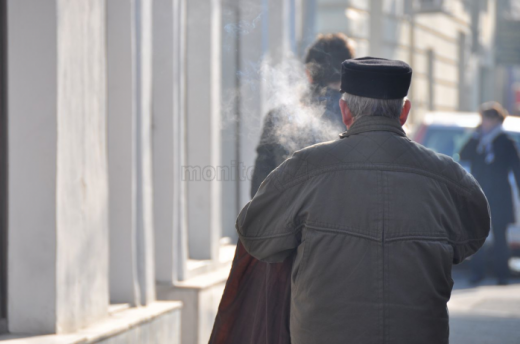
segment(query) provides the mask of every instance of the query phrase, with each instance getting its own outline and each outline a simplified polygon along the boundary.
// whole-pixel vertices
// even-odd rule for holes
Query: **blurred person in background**
[[[342,33],[318,35],[317,39],[308,49],[304,60],[307,77],[310,85],[301,100],[303,110],[313,107],[310,113],[322,108],[322,113],[314,114],[318,116],[315,129],[307,123],[299,127],[290,123],[294,109],[283,105],[270,111],[265,117],[260,141],[258,146],[251,188],[251,197],[254,197],[262,182],[271,172],[295,151],[313,144],[337,138],[340,133],[346,131],[339,106],[341,78],[341,65],[343,61],[354,57],[354,50],[351,40]],[[269,264],[258,260],[247,253],[239,239],[229,277],[221,300],[209,344],[254,344],[259,343],[290,344],[289,317],[291,290],[291,274],[293,262],[292,256],[277,264]]]
[[[300,131],[296,130],[292,133],[286,131],[281,134],[277,128],[285,129],[292,127],[286,125],[291,110],[282,106],[271,110],[265,117],[260,141],[258,146],[251,187],[251,197],[253,197],[261,184],[268,174],[289,157],[292,152],[313,144],[334,139],[346,129],[341,119],[341,112],[339,107],[340,93],[341,64],[344,60],[354,58],[354,50],[351,42],[346,35],[340,33],[319,35],[316,41],[309,47],[304,60],[306,71],[310,86],[302,101],[309,106],[324,104],[324,111],[320,118],[319,126],[328,128],[327,133],[320,129],[313,132],[312,128],[304,128]]]
[[[493,260],[494,271],[500,285],[508,284],[509,274],[509,252],[506,235],[508,225],[515,222],[511,185],[509,181],[509,172],[513,172],[517,183],[520,187],[520,161],[519,154],[514,141],[503,132],[502,125],[507,114],[500,104],[496,102],[483,103],[480,110],[481,122],[468,141],[463,147],[460,153],[460,160],[470,162],[471,172],[480,184],[489,202],[492,218],[493,242]],[[470,283],[476,284],[485,278],[485,250],[482,250],[471,259],[471,272]]]

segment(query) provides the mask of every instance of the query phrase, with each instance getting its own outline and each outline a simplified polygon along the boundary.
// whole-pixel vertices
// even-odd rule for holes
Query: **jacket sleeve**
[[[282,262],[299,244],[301,240],[301,232],[297,218],[305,198],[301,197],[304,192],[299,187],[283,188],[281,181],[284,175],[294,162],[294,158],[290,158],[273,171],[263,182],[255,196],[241,211],[236,222],[236,228],[241,241],[247,252],[257,259],[268,262]]]
[[[479,141],[475,137],[471,137],[464,145],[459,153],[461,162],[462,161],[472,161],[474,158],[476,154],[476,150]]]
[[[491,228],[491,214],[486,196],[475,179],[468,173],[464,171],[465,175],[465,181],[467,193],[465,195],[459,194],[455,200],[459,216],[459,230],[456,237],[451,241],[454,249],[453,263],[456,264],[460,263],[470,256],[477,252],[483,245],[488,235]]]

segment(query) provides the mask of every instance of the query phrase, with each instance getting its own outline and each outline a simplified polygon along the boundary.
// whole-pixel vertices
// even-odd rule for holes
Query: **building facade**
[[[111,1],[43,1],[2,1],[3,70],[2,125],[7,136],[2,145],[5,205],[2,209],[2,230],[6,243],[3,247],[8,262],[2,261],[5,274],[2,280],[3,333],[0,340],[28,343],[180,343],[182,302],[176,301],[157,301],[155,285],[152,166],[152,1]]]
[[[294,65],[318,33],[344,32],[356,42],[357,56],[372,55],[408,61],[415,70],[410,96],[414,106],[412,121],[416,125],[427,111],[475,111],[482,100],[501,99],[497,86],[503,83],[493,54],[498,1],[327,0],[1,0],[0,79],[0,198],[2,266],[0,295],[0,340],[33,343],[207,343],[233,256],[237,238],[234,227],[237,212],[250,200],[250,180],[264,115],[281,100],[272,93],[292,91],[284,76],[300,71]]]
[[[427,111],[475,111],[485,98],[496,96],[487,89],[482,89],[483,70],[494,72],[493,48],[496,1],[477,1],[471,2],[455,0],[435,1],[396,0],[347,1],[335,0],[318,0],[316,28],[317,32],[330,32],[343,31],[350,35],[358,44],[357,55],[369,55],[402,60],[412,65],[414,71],[413,80],[409,96],[413,105],[411,123],[415,124],[421,120]]]

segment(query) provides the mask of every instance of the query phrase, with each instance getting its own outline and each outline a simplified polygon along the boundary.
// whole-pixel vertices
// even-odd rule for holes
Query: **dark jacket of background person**
[[[483,142],[479,153],[478,147],[482,134],[479,128],[460,152],[460,159],[470,162],[471,171],[482,187],[488,199],[490,205],[494,235],[492,248],[493,258],[493,268],[499,284],[507,284],[510,273],[508,263],[510,256],[507,238],[507,229],[509,224],[514,222],[514,207],[511,187],[509,181],[509,173],[513,171],[516,181],[520,186],[520,159],[514,141],[501,131],[494,139],[488,139],[485,145]],[[475,255],[470,262],[471,273],[470,282],[477,283],[486,276],[486,252],[482,251]],[[498,126],[495,130],[500,129]]]
[[[376,116],[358,118],[342,139],[312,146],[297,152],[273,171],[262,184],[255,196],[242,210],[237,221],[237,231],[246,250],[257,259],[268,262],[280,262],[296,253],[291,275],[290,339],[292,344],[338,343],[448,344],[449,322],[447,308],[453,285],[451,267],[477,251],[483,244],[490,230],[490,218],[486,198],[475,179],[449,157],[438,154],[408,139],[397,120]]]
[[[493,218],[502,223],[507,224],[515,222],[512,193],[511,186],[509,182],[509,173],[513,171],[517,183],[520,187],[520,158],[514,141],[504,133],[502,133],[496,137],[492,143],[492,149],[494,153],[494,160],[490,164],[486,163],[486,152],[479,154],[477,148],[480,139],[473,137],[469,140],[462,149],[460,153],[460,160],[467,161],[471,164],[471,172],[481,186],[488,200]]]

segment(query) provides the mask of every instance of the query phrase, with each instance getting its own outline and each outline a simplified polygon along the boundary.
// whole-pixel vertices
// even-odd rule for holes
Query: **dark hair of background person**
[[[507,112],[499,103],[492,101],[485,103],[481,105],[480,109],[480,113],[482,117],[498,119],[502,122],[504,121],[507,116]]]
[[[340,82],[341,78],[341,64],[344,60],[354,58],[354,49],[350,40],[344,33],[335,33],[333,34],[320,34],[312,45],[308,49],[304,61],[306,66],[309,71],[313,81],[313,84],[325,87],[332,83]]]

